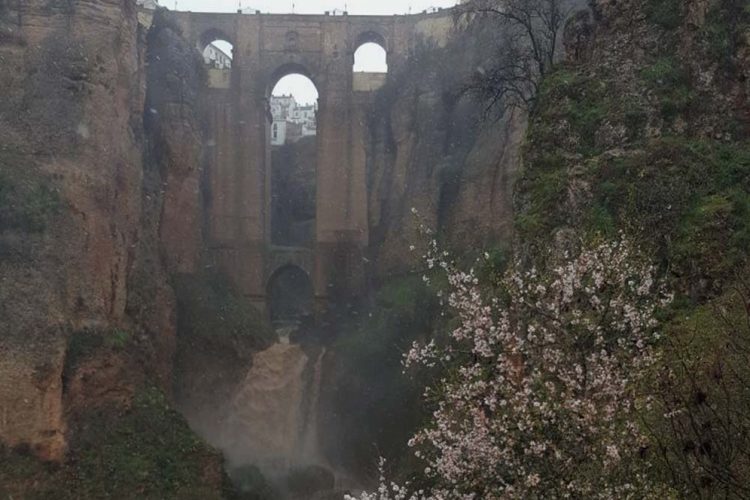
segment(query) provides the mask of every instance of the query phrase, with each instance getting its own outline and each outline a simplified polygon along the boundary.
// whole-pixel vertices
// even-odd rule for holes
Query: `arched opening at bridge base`
[[[270,94],[270,108],[272,119],[270,134],[271,164],[271,243],[276,246],[313,248],[315,239],[316,205],[318,91],[310,78],[298,67],[290,66],[281,69],[275,76]]]
[[[282,267],[275,271],[269,279],[267,288],[268,306],[272,323],[277,331],[281,335],[296,331],[301,325],[310,323],[314,316],[314,293],[312,281],[309,276],[302,268],[291,264]]]

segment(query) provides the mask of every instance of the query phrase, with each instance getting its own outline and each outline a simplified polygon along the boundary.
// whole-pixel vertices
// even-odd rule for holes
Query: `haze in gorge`
[[[277,500],[750,499],[750,1],[746,0],[272,0],[0,0],[0,500],[30,499]]]

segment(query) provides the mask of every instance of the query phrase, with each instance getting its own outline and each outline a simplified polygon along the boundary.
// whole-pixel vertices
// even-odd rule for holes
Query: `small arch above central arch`
[[[234,46],[227,35],[219,29],[209,29],[202,34],[198,48],[200,52],[207,71],[207,84],[209,88],[228,89],[231,84],[231,72],[233,66],[234,50]]]
[[[220,41],[233,46],[235,45],[234,40],[222,30],[215,28],[209,28],[201,34],[199,41],[199,46],[198,48],[202,51],[207,46],[213,42]]]
[[[366,31],[358,36],[354,47],[353,58],[353,73],[384,74],[388,72],[388,56],[386,40],[380,33],[373,31]],[[358,81],[365,77],[355,77],[355,90],[363,90],[359,87],[364,87],[379,86],[383,82],[365,81]],[[374,76],[369,79],[375,78],[382,79],[382,76]]]
[[[380,33],[371,29],[360,34],[357,38],[354,45],[353,50],[355,51],[365,44],[372,43],[380,46],[387,52],[389,49],[386,38]]]

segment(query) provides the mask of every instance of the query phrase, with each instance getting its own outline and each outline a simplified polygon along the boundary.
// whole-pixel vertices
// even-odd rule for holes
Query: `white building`
[[[301,106],[296,101],[293,96],[290,95],[286,96],[272,96],[270,102],[271,113],[273,117],[273,121],[271,131],[271,141],[272,145],[281,145],[288,143],[295,142],[303,137],[316,135],[317,131],[317,104]]]
[[[205,64],[213,69],[217,69],[221,70],[230,69],[232,64],[232,58],[218,47],[212,43],[204,49],[203,55]]]
[[[272,96],[270,102],[271,108],[271,112],[274,118],[274,121],[291,119],[297,106],[296,101],[292,95],[284,96]]]
[[[137,6],[144,8],[144,9],[153,10],[158,9],[159,5],[157,0],[137,0],[136,2]]]
[[[285,120],[274,120],[272,125],[271,138],[271,145],[282,145],[286,143],[286,139],[287,123]]]
[[[294,110],[293,121],[302,125],[302,136],[316,135],[317,131],[317,124],[316,120],[317,110],[317,103],[313,105],[300,106]]]

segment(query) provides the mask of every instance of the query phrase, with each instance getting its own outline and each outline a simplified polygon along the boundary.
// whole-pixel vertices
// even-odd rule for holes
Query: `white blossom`
[[[437,360],[454,360],[450,376],[442,377],[426,394],[440,394],[430,422],[409,441],[418,457],[426,462],[424,472],[435,486],[428,492],[411,492],[408,485],[389,485],[383,476],[378,493],[360,495],[359,500],[405,500],[553,498],[653,498],[656,494],[648,478],[647,464],[638,457],[647,440],[638,427],[639,400],[634,389],[655,361],[654,346],[657,337],[655,311],[670,299],[657,285],[652,267],[643,262],[627,240],[602,244],[557,261],[547,272],[537,269],[525,270],[519,261],[510,268],[500,285],[508,300],[484,299],[477,275],[457,269],[432,241],[425,259],[429,269],[445,269],[449,288],[443,294],[458,321],[445,342],[416,343],[405,357],[404,365],[434,367]]]

